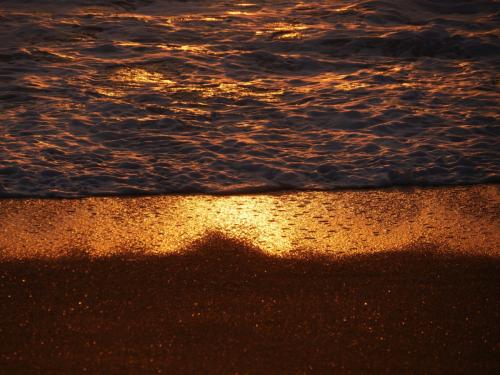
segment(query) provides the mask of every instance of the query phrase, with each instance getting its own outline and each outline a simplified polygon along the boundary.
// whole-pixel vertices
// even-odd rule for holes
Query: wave
[[[413,185],[465,184],[498,182],[500,174],[497,73],[500,54],[500,42],[496,31],[500,12],[498,3],[489,1],[412,0],[358,1],[263,1],[231,4],[221,1],[163,1],[35,0],[23,2],[4,0],[0,2],[0,196],[74,197],[94,195],[149,194],[193,192],[216,193],[257,192],[285,189],[316,190]]]

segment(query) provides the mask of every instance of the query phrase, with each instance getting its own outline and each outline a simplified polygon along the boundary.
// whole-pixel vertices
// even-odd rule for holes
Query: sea
[[[0,0],[0,197],[83,197],[87,196],[183,193],[238,193],[283,190],[327,190],[411,185],[426,186],[500,182],[499,72],[500,68],[500,2],[491,0],[238,0]]]

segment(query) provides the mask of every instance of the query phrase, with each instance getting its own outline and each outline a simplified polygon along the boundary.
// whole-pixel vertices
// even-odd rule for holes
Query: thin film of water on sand
[[[82,200],[0,200],[0,247],[4,258],[13,259],[45,257],[84,256],[98,257],[111,255],[164,254],[189,250],[193,243],[217,237],[242,240],[274,256],[300,256],[311,253],[338,256],[385,251],[412,249],[426,249],[500,256],[499,213],[500,197],[497,185],[440,189],[424,189],[329,192],[306,192],[259,195],[211,196],[203,195],[130,198],[90,198]]]

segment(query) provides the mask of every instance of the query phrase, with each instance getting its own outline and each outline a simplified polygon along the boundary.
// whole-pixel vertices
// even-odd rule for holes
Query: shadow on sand
[[[95,259],[81,257],[53,260],[10,261],[0,263],[0,330],[0,372],[5,373],[177,373],[214,373],[218,374],[251,373],[350,373],[354,372],[393,373],[401,372],[494,373],[500,372],[500,308],[500,260],[496,258],[441,254],[428,250],[391,252],[334,259],[309,256],[289,259],[271,257],[244,243],[213,234],[191,245],[189,252],[165,256],[125,256]]]

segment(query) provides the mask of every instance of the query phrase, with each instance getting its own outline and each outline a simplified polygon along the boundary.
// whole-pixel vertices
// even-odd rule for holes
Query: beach
[[[351,374],[378,373],[500,374],[500,144],[498,72],[500,58],[499,1],[486,0],[256,0],[237,2],[219,0],[0,0],[0,374]]]
[[[218,201],[230,201],[226,231],[218,216],[218,231],[209,216],[193,213],[190,205],[169,206],[175,212],[174,229],[160,252],[153,240],[154,225],[169,209],[155,216],[150,213],[171,202],[172,196],[122,198],[129,201],[121,222],[116,215],[117,198],[91,198],[86,200],[0,200],[2,229],[15,205],[17,215],[25,215],[32,233],[23,233],[23,220],[2,234],[2,254],[8,254],[0,264],[1,330],[1,367],[5,373],[498,373],[500,300],[498,294],[500,264],[498,232],[488,232],[488,221],[492,229],[498,228],[498,185],[453,188],[362,190],[330,193],[326,197],[318,191],[312,204],[327,200],[338,203],[337,209],[329,210],[345,218],[345,207],[358,208],[364,197],[373,203],[369,211],[380,215],[387,228],[395,228],[396,233],[361,233],[361,222],[351,222],[351,230],[329,223],[332,237],[350,233],[355,240],[367,236],[367,242],[373,245],[338,251],[333,241],[323,241],[321,229],[317,232],[317,247],[306,247],[306,238],[293,249],[260,245],[255,233],[265,233],[271,223],[262,208],[254,220],[244,220],[245,215],[238,215],[239,221],[246,224],[238,228],[236,196],[182,196],[178,200],[210,200],[208,206],[221,210]],[[94,214],[71,221],[75,243],[79,241],[78,226],[89,239],[85,253],[55,230],[44,231],[52,219],[52,228],[65,227],[64,222],[51,215],[65,207],[76,214],[75,205],[94,206]],[[271,212],[282,209],[273,230],[288,224],[282,220],[297,213],[293,208],[298,203],[306,211],[305,192],[267,194],[249,197],[275,199]],[[199,217],[211,230],[186,239],[186,227],[196,227],[195,216],[185,227],[175,227],[179,221],[187,220],[180,207]],[[386,225],[390,217],[401,224],[415,218],[412,234],[418,228],[427,235],[417,242],[408,234],[405,242],[403,227]],[[127,242],[126,232],[135,226],[122,224],[128,220],[142,222],[143,236],[134,243]],[[431,205],[436,220],[430,224],[419,220]],[[445,226],[453,240],[445,241],[438,225]],[[106,218],[112,214],[116,231],[108,230]],[[310,229],[315,224],[302,215],[302,226]],[[18,244],[30,244],[23,254]],[[34,219],[40,224],[38,230],[31,224]],[[440,206],[432,197],[441,197]],[[446,222],[440,212],[448,212]],[[299,203],[288,199],[300,197]],[[89,241],[98,234],[99,241]]]
[[[190,194],[117,197],[94,197],[79,199],[5,199],[0,201],[0,258],[4,260],[41,258],[54,259],[65,257],[98,257],[116,255],[163,255],[185,251],[206,237],[217,236],[244,241],[260,249],[264,254],[283,257],[312,255],[341,256],[429,247],[440,252],[452,251],[474,255],[500,256],[499,195],[498,184],[483,185],[423,188],[409,186],[378,189],[331,191],[279,191],[274,193],[227,195]]]

